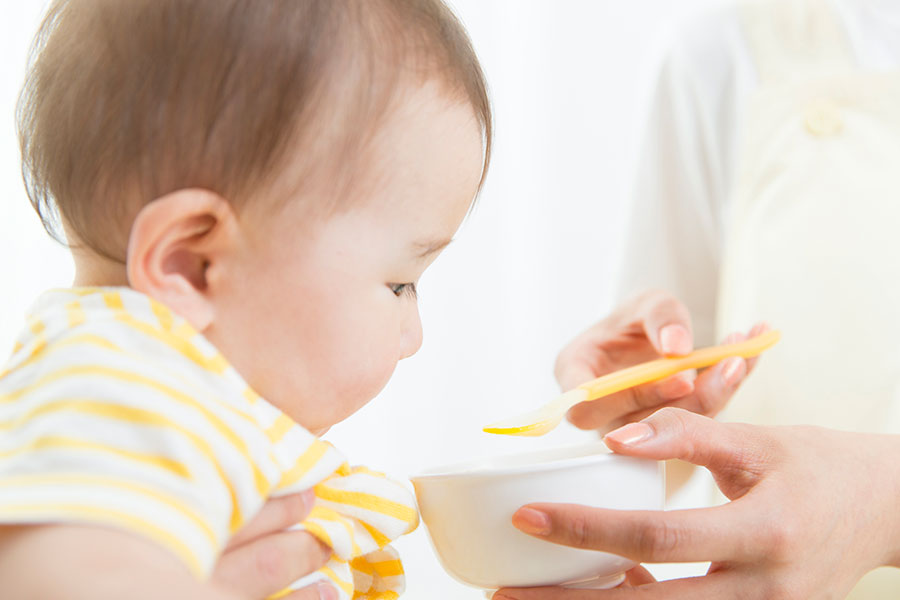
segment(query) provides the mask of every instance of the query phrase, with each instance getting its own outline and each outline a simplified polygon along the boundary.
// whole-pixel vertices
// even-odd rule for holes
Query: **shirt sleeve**
[[[692,315],[697,345],[713,344],[723,228],[733,184],[743,103],[754,83],[755,74],[736,8],[729,7],[705,16],[682,29],[674,39],[658,72],[638,158],[622,266],[618,280],[617,297],[622,300],[647,289],[666,289],[684,302]]]
[[[20,376],[29,383],[21,388],[13,384],[0,391],[0,459],[0,523],[74,523],[116,528],[136,535],[168,549],[199,578],[207,577],[231,534],[261,506],[268,484],[253,461],[253,437],[240,434],[243,416],[200,393],[175,373],[164,371],[110,347],[86,342],[60,349],[49,349],[50,357],[8,376]]]

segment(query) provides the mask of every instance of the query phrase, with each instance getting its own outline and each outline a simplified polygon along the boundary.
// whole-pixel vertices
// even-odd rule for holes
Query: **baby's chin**
[[[271,403],[312,434],[320,436],[328,432],[331,428],[349,418],[371,402],[383,389],[389,379],[391,372],[378,379],[366,381],[366,385],[346,386],[339,389],[335,387],[327,394],[320,394],[320,403],[313,405],[302,403],[282,404],[276,401]]]
[[[363,402],[359,406],[351,407],[343,407],[346,409],[340,413],[333,413],[329,415],[319,415],[320,419],[313,420],[307,418],[305,423],[303,419],[295,419],[296,421],[314,435],[319,437],[325,434],[334,426],[346,420],[357,412],[369,402]]]

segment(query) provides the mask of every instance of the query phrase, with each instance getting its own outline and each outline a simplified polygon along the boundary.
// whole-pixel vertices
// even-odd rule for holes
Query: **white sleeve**
[[[735,171],[740,115],[744,101],[755,84],[755,72],[744,38],[737,10],[733,7],[726,7],[697,21],[682,31],[669,50],[659,72],[640,150],[631,201],[631,213],[618,285],[619,300],[651,288],[665,289],[683,301],[691,312],[697,345],[713,344],[723,223]]]

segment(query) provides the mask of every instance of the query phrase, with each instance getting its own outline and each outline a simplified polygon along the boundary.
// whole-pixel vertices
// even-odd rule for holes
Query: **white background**
[[[668,35],[684,20],[722,0],[452,0],[453,5],[469,30],[489,80],[496,119],[496,143],[490,176],[478,206],[454,242],[424,277],[420,287],[425,340],[418,355],[402,363],[385,391],[350,420],[335,427],[327,437],[355,461],[402,477],[434,465],[480,456],[571,443],[588,435],[565,427],[542,439],[493,438],[479,431],[484,423],[545,401],[558,393],[551,373],[555,355],[567,339],[609,310],[635,155],[654,72]],[[42,289],[70,284],[73,270],[66,251],[47,238],[27,201],[21,181],[13,120],[15,100],[23,78],[26,53],[44,3],[39,0],[0,0],[0,349],[11,348],[23,312]],[[398,543],[408,571],[408,598],[416,600],[480,599],[481,593],[454,582],[439,568],[422,528]],[[663,576],[680,572],[662,568]]]

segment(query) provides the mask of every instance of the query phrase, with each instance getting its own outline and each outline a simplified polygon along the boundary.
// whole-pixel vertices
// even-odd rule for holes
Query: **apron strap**
[[[738,5],[748,44],[758,70],[760,84],[791,82],[799,77],[835,74],[855,70],[856,62],[846,32],[827,0],[745,0]]]

